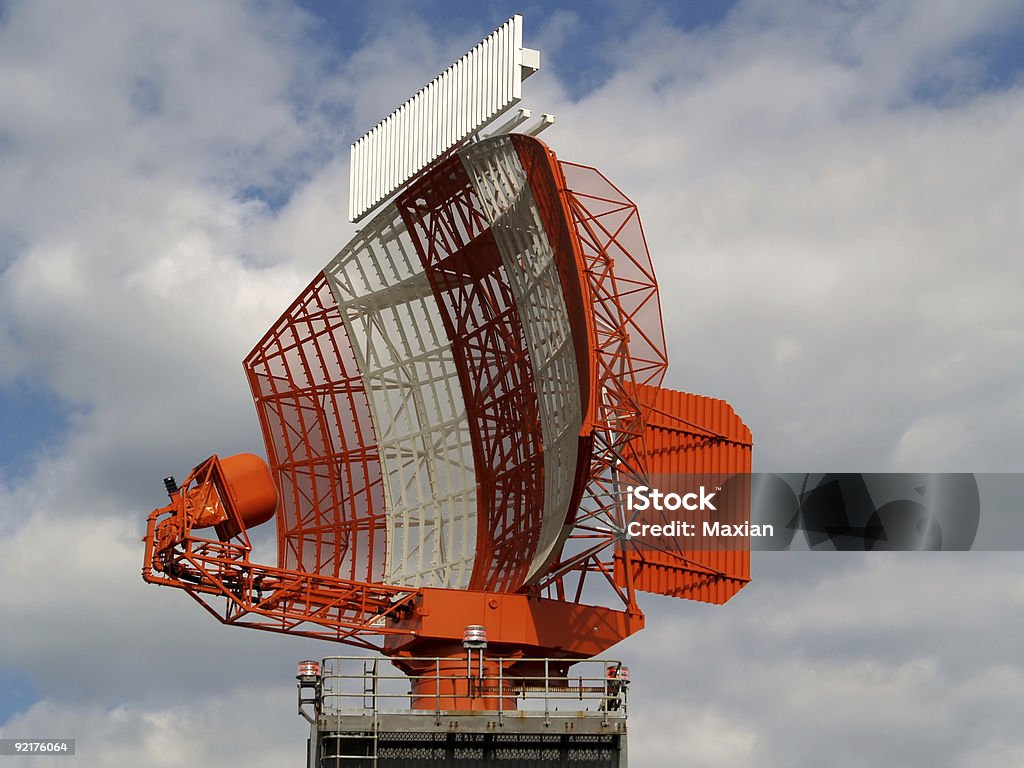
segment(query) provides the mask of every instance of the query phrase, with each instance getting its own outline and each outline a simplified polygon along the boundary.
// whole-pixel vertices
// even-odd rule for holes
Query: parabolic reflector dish
[[[588,468],[591,386],[586,317],[575,253],[552,245],[568,240],[565,217],[543,213],[536,199],[559,200],[544,145],[526,136],[502,136],[478,142],[447,159],[379,212],[327,266],[245,361],[282,500],[278,519],[282,566],[392,585],[514,591],[537,579],[563,543]]]

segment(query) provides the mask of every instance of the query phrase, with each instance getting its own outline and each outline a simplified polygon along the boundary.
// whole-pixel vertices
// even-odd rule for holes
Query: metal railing
[[[412,676],[394,668],[386,658],[355,656],[328,657],[324,659],[316,697],[316,716],[367,715],[381,713],[434,716],[453,710],[452,702],[471,700],[474,712],[494,712],[500,715],[568,716],[625,719],[627,711],[628,673],[618,659],[590,659],[573,662],[569,669],[565,659],[537,658],[533,659],[488,657],[485,664],[476,662],[476,657],[467,655],[464,668],[453,674],[452,659],[429,657],[403,658],[402,664],[424,670]]]

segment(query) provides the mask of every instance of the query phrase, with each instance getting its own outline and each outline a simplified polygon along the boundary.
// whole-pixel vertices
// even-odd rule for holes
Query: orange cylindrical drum
[[[248,529],[266,522],[272,518],[276,510],[278,498],[278,493],[268,466],[262,458],[253,454],[243,453],[220,459],[220,466],[232,501],[244,525]]]
[[[466,655],[443,658],[410,671],[413,709],[471,711],[512,711],[517,708],[516,699],[511,687],[512,679],[503,676],[501,666],[497,660],[484,657],[482,677],[479,652],[473,651],[469,660]]]

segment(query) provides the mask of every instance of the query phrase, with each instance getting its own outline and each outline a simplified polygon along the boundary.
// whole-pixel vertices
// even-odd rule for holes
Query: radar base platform
[[[580,662],[571,676],[553,670],[564,669],[564,659],[536,660],[535,668],[553,671],[519,679],[491,678],[477,668],[467,669],[466,683],[497,704],[495,710],[398,709],[418,698],[414,691],[417,681],[390,667],[385,657],[331,657],[323,660],[321,677],[299,680],[299,712],[311,723],[307,749],[307,768],[419,768],[426,765],[459,768],[524,768],[585,765],[595,768],[624,768],[627,764],[627,681],[609,671],[624,669],[619,661],[594,659]],[[436,670],[450,659],[437,658]],[[427,658],[420,667],[429,668]],[[497,658],[495,668],[503,667]]]

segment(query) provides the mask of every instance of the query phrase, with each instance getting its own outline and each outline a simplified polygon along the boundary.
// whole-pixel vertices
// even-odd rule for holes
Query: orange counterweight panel
[[[703,485],[716,489],[726,481],[730,482],[729,508],[720,508],[716,513],[732,522],[742,522],[749,510],[749,474],[751,470],[752,440],[750,431],[727,402],[722,400],[641,384],[636,392],[644,414],[648,474],[652,487],[676,491],[672,484],[682,482],[694,490]],[[624,586],[630,578],[634,588],[641,591],[718,604],[726,603],[750,578],[749,536],[724,539],[696,535],[691,539],[681,536],[659,538],[657,545],[647,545],[633,541],[617,549],[615,557],[615,581]],[[646,520],[653,523],[690,522],[699,534],[708,513],[680,510]]]

